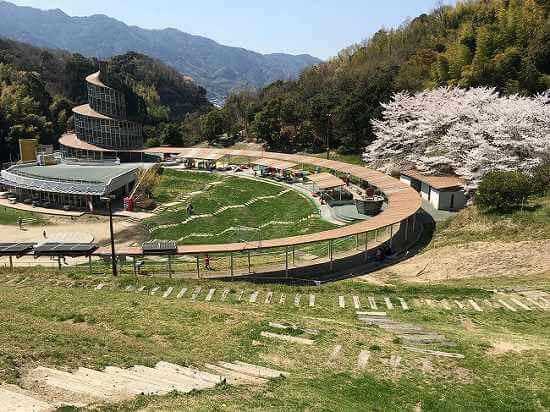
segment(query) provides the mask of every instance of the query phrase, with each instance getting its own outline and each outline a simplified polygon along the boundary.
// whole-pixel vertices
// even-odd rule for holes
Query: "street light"
[[[330,160],[330,139],[332,132],[332,123],[333,113],[327,113],[326,116],[328,120],[327,127],[327,140],[326,144],[327,150],[326,157],[327,155],[327,160]]]
[[[112,270],[112,274],[114,277],[118,276],[116,261],[115,251],[114,234],[113,226],[112,209],[112,200],[115,198],[112,196],[104,196],[99,199],[107,203],[108,207],[109,215],[110,237],[111,241],[111,250]]]

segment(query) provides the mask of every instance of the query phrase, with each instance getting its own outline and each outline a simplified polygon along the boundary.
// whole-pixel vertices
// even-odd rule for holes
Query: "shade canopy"
[[[308,180],[312,182],[318,189],[325,190],[345,186],[345,182],[341,179],[329,173],[319,173],[308,176]]]

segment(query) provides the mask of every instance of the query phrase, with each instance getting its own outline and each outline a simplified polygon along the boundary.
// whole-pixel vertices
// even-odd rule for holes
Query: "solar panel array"
[[[166,253],[173,253],[177,252],[177,245],[176,241],[170,240],[156,240],[152,241],[143,243],[142,248],[144,254],[149,253],[153,254]]]
[[[34,247],[34,254],[36,257],[41,256],[89,256],[97,249],[96,245],[89,243],[66,243],[50,242],[48,243],[44,243]]]
[[[0,256],[21,256],[28,253],[32,250],[35,245],[34,243],[0,243]]]

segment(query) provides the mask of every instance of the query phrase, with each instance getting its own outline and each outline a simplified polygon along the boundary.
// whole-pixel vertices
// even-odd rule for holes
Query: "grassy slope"
[[[228,228],[242,226],[253,228],[270,221],[286,221],[295,222],[317,212],[316,207],[306,198],[292,191],[272,199],[261,200],[245,208],[231,209],[217,216],[196,219],[186,224],[154,232],[153,237],[163,239],[178,239],[191,233],[219,233]],[[223,180],[222,184],[214,186],[206,192],[191,198],[195,215],[210,214],[224,206],[243,204],[255,197],[274,196],[285,190],[282,186],[254,180],[231,177]],[[221,179],[219,176],[207,174],[169,171],[156,193],[165,201],[173,201],[178,190],[190,192],[200,189],[209,182],[206,177]],[[335,226],[317,218],[313,218],[298,225],[273,225],[263,228],[261,235],[262,239],[274,238],[302,234],[331,229]],[[259,237],[253,232],[240,232],[230,231],[219,236],[211,237],[194,237],[186,239],[181,243],[212,243],[244,241]],[[147,221],[147,225],[154,226],[180,222],[187,218],[185,210],[176,211],[173,207]]]
[[[441,331],[459,344],[451,350],[467,354],[466,360],[430,359],[432,365],[427,369],[424,357],[402,350],[402,345],[389,334],[377,328],[360,329],[352,308],[337,309],[337,295],[358,294],[364,303],[369,295],[412,298],[484,298],[490,294],[481,288],[494,287],[497,280],[485,280],[474,286],[464,281],[422,287],[398,285],[395,290],[348,281],[324,286],[320,289],[279,286],[257,286],[240,283],[231,284],[232,289],[260,290],[260,303],[268,289],[289,294],[314,292],[317,296],[316,308],[293,306],[290,297],[286,305],[240,303],[230,299],[227,303],[213,302],[190,302],[188,297],[180,300],[122,292],[123,286],[134,281],[130,278],[119,279],[114,290],[95,291],[91,289],[44,286],[45,275],[36,274],[27,285],[15,288],[0,285],[0,328],[4,331],[0,336],[0,381],[15,381],[21,369],[39,364],[60,367],[153,364],[160,360],[196,364],[221,360],[244,360],[286,370],[292,373],[290,378],[256,388],[221,388],[188,396],[144,397],[104,410],[164,409],[235,410],[265,409],[278,410],[410,410],[418,403],[426,410],[541,410],[550,408],[550,363],[548,359],[550,332],[550,312],[513,313],[500,310],[462,313],[423,308],[406,313],[395,311],[393,316]],[[258,337],[269,321],[288,321],[322,330],[313,347],[303,347],[266,340]],[[491,347],[498,341],[519,341],[540,349],[492,356]],[[354,364],[361,349],[369,349],[374,353],[366,371],[357,371]],[[156,284],[194,287],[195,282],[143,279],[140,284]],[[403,356],[403,367],[394,373],[386,363],[392,353]],[[328,356],[335,343],[344,345],[341,359],[335,363],[328,362]],[[550,291],[548,275],[530,279],[532,285]],[[76,282],[81,285],[98,281],[81,276]],[[229,285],[209,282],[201,286],[223,288]],[[466,319],[472,325],[467,328],[463,326]]]
[[[23,219],[34,219],[34,222],[30,223],[33,225],[39,225],[43,223],[43,218],[39,214],[35,214],[30,212],[24,211],[8,208],[0,208],[0,225],[18,225],[18,218],[20,217]]]
[[[430,245],[433,248],[453,244],[459,244],[477,241],[514,241],[550,239],[550,196],[530,199],[529,203],[524,210],[520,210],[509,214],[486,214],[481,212],[474,206],[462,211],[455,217],[437,225],[435,235]]]

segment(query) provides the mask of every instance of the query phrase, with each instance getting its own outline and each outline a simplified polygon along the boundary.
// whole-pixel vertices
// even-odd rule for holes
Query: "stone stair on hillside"
[[[288,373],[261,366],[238,361],[204,365],[207,371],[162,361],[156,364],[154,368],[138,365],[126,369],[110,366],[101,371],[81,367],[71,372],[43,367],[36,368],[28,373],[23,379],[26,390],[14,385],[0,385],[0,410],[13,412],[34,411],[40,412],[53,411],[62,405],[72,405],[83,407],[92,403],[120,401],[130,399],[140,394],[151,395],[165,395],[173,391],[184,393],[209,389],[223,383],[234,385],[262,385],[273,379],[288,376]]]

